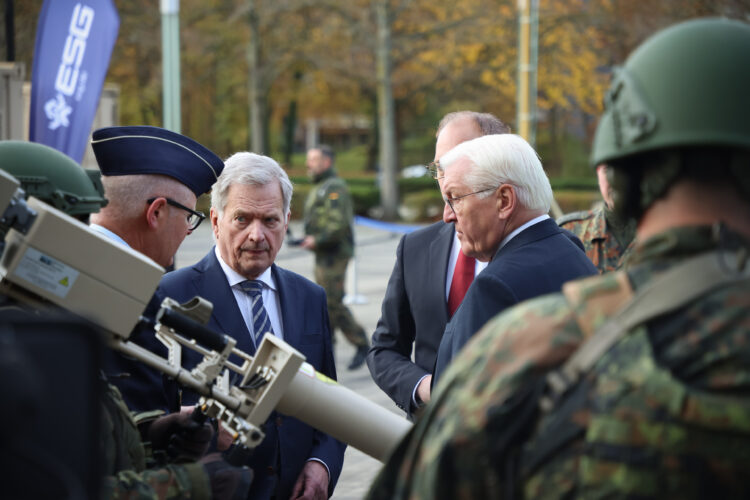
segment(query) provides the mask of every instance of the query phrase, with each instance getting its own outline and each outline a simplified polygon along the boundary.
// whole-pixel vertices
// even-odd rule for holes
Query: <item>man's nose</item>
[[[447,223],[456,221],[456,217],[455,213],[446,200],[444,203],[443,217],[443,221]]]
[[[249,224],[247,238],[252,241],[263,241],[264,237],[263,227],[261,221],[255,220]]]

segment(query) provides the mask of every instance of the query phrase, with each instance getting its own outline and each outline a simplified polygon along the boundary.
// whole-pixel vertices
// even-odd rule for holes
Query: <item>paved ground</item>
[[[351,305],[352,312],[369,334],[373,332],[380,314],[380,306],[395,259],[395,253],[400,235],[356,225],[357,252],[356,269],[350,264],[348,273],[347,290],[351,298],[363,299],[364,303]],[[348,446],[345,456],[344,467],[333,498],[339,500],[354,500],[362,498],[381,466],[378,461]],[[361,395],[402,416],[392,401],[373,383],[366,365],[354,371],[348,371],[346,367],[355,350],[339,333],[335,348],[339,382]],[[177,253],[177,267],[191,265],[204,256],[213,243],[209,224],[206,220],[196,232],[187,238]],[[298,248],[291,248],[284,245],[277,257],[277,264],[313,280],[313,254]],[[292,231],[295,236],[301,236],[301,230],[298,224],[292,223]]]

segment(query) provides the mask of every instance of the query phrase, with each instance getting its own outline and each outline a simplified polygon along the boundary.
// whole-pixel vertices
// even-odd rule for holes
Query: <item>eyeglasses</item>
[[[436,180],[444,178],[444,172],[440,166],[439,160],[436,160],[429,163],[426,167],[430,174],[432,178]]]
[[[169,205],[183,210],[188,212],[187,218],[187,222],[189,226],[191,231],[195,230],[201,223],[205,218],[205,214],[201,213],[203,212],[193,210],[167,197],[163,197]],[[150,204],[154,202],[158,197],[154,197],[147,200],[147,203]]]
[[[480,190],[463,195],[455,197],[443,197],[444,201],[449,205],[454,214],[456,213],[455,203],[462,199],[472,195],[474,195],[485,192],[493,191],[499,188],[488,188],[486,189]]]

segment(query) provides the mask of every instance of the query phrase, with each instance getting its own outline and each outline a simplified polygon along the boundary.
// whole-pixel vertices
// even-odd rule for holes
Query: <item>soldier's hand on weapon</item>
[[[252,470],[245,466],[233,466],[223,459],[221,453],[212,453],[199,460],[209,477],[210,485],[212,493],[212,499],[217,500],[246,500],[249,490],[253,477]]]
[[[207,451],[214,433],[212,426],[206,421],[200,421],[193,416],[191,411],[183,411],[166,415],[154,421],[149,428],[148,433],[154,450],[163,450],[173,459],[179,459],[179,461],[195,461],[201,458]]]

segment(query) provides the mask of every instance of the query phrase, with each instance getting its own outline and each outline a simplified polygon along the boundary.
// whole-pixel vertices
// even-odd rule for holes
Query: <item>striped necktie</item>
[[[248,280],[240,283],[240,287],[244,292],[248,294],[251,300],[251,306],[253,329],[253,339],[257,349],[263,337],[267,333],[274,335],[273,329],[266,310],[263,303],[261,292],[263,288],[263,283],[258,280]]]

